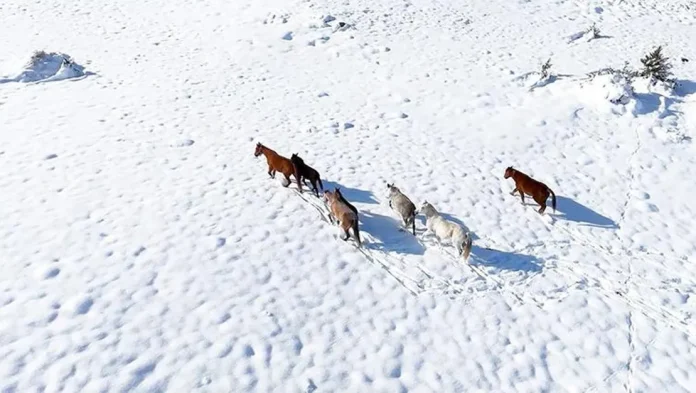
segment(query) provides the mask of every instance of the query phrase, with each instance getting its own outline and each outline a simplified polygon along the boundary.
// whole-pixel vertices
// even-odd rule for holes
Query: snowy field
[[[0,393],[66,392],[318,392],[695,392],[696,382],[696,147],[696,3],[692,0],[492,0],[488,1],[410,0],[349,1],[208,0],[35,1],[2,0],[0,12]],[[322,201],[268,176],[265,158],[252,155],[258,141],[287,157],[296,152],[321,173],[325,189],[339,188],[359,210],[363,250],[339,239],[339,230],[322,219]],[[393,182],[418,205],[426,200],[451,219],[466,224],[475,234],[472,257],[465,263],[424,235],[423,216],[418,216],[416,237],[403,231],[387,200],[387,182]],[[610,74],[590,78],[587,74],[607,67],[639,69],[641,58],[661,44],[679,84],[674,90]],[[524,206],[502,174],[510,164],[548,185],[558,196],[558,210],[540,216],[530,197]],[[552,61],[547,78],[539,78],[542,63]],[[29,60],[39,49],[47,52],[42,61]]]

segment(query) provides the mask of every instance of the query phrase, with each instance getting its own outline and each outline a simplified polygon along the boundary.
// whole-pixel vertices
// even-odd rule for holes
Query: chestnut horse
[[[343,202],[336,191],[332,192],[328,190],[324,190],[324,197],[330,211],[329,217],[333,224],[336,219],[338,222],[340,227],[344,230],[345,236],[342,240],[347,241],[350,235],[348,229],[353,229],[353,235],[356,240],[359,247],[361,246],[361,242],[360,238],[358,216],[354,211]]]
[[[254,156],[257,157],[262,154],[266,157],[268,165],[268,173],[271,178],[275,178],[276,171],[282,172],[288,183],[283,186],[288,187],[290,183],[290,175],[294,175],[295,171],[293,164],[289,159],[278,154],[273,150],[258,142],[255,149]]]
[[[505,169],[504,178],[508,180],[511,176],[515,183],[515,189],[509,194],[514,195],[518,190],[520,194],[523,205],[524,203],[524,195],[526,194],[531,196],[541,207],[538,211],[538,213],[543,214],[546,208],[546,201],[551,194],[552,200],[552,207],[556,212],[556,197],[553,191],[546,185],[517,170],[511,166]]]

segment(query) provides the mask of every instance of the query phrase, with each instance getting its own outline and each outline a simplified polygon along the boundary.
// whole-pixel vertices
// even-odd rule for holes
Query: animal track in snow
[[[37,275],[40,279],[45,280],[49,279],[54,278],[59,275],[60,271],[61,270],[57,267],[53,266],[50,266],[42,268],[37,272]]]
[[[286,24],[291,16],[288,14],[276,14],[272,13],[267,16],[268,17],[263,20],[263,24],[275,24],[279,23],[282,24]]]
[[[89,296],[84,295],[78,296],[69,301],[66,309],[74,316],[86,314],[89,312],[94,303],[93,299]]]
[[[177,147],[185,147],[193,145],[195,143],[194,140],[190,139],[184,139],[176,141],[172,144],[172,146]]]

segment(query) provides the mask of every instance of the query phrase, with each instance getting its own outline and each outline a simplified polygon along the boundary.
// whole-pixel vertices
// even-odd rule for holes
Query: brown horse
[[[314,169],[304,163],[303,159],[296,154],[293,154],[290,159],[294,167],[294,174],[296,179],[299,192],[302,192],[302,188],[301,183],[308,179],[311,183],[315,194],[319,198],[319,190],[316,183],[318,183],[323,192],[323,185],[319,173]]]
[[[552,207],[556,212],[556,197],[553,191],[546,185],[517,170],[512,167],[508,167],[505,171],[504,176],[505,179],[512,177],[515,183],[515,189],[509,194],[513,195],[519,190],[522,202],[524,205],[524,195],[526,194],[531,196],[541,207],[538,211],[542,215],[546,208],[546,201],[551,194],[552,198]]]
[[[278,154],[273,150],[258,142],[255,149],[254,156],[257,157],[262,154],[266,157],[268,165],[268,173],[271,178],[274,178],[277,171],[282,173],[288,182],[283,186],[288,187],[290,183],[290,175],[294,175],[295,171],[293,164],[289,159]]]
[[[361,246],[361,242],[360,238],[358,216],[354,211],[341,201],[336,191],[332,192],[328,190],[324,190],[324,198],[328,205],[330,212],[329,217],[333,224],[336,219],[338,222],[340,227],[344,230],[345,236],[342,240],[347,241],[350,235],[348,229],[353,228],[353,235],[357,242],[358,246]]]

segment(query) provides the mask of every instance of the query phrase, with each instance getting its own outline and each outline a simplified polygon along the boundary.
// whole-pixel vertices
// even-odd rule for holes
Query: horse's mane
[[[358,212],[356,208],[344,198],[340,190],[340,188],[336,188],[335,191],[340,201],[347,205],[357,216],[358,214]]]
[[[259,144],[259,145],[263,151],[264,150],[269,151],[267,152],[277,155],[279,154],[274,150],[262,144]]]

